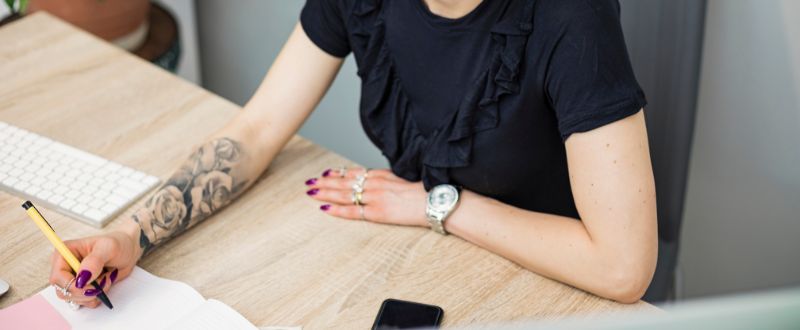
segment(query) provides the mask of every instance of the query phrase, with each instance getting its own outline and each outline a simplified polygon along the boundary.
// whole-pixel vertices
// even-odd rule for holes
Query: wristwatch
[[[432,188],[428,194],[426,212],[426,216],[432,230],[440,234],[444,235],[448,234],[444,228],[444,222],[456,207],[459,200],[459,191],[455,186],[447,184],[442,184]]]

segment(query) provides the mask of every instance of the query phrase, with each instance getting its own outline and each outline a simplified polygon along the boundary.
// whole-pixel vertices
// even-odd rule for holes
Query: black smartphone
[[[411,328],[432,327],[438,327],[443,317],[444,312],[440,307],[432,305],[394,299],[386,299],[382,304],[372,328],[372,330],[407,329]]]

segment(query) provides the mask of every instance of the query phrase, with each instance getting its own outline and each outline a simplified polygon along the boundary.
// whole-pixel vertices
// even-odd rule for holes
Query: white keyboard
[[[97,227],[101,227],[159,183],[159,179],[94,155],[0,121],[0,188],[9,192],[45,205]]]

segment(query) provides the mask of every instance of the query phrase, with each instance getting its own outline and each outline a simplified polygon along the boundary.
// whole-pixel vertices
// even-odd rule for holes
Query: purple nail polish
[[[311,189],[307,191],[307,195],[312,196],[316,195],[319,191],[319,189],[315,188],[313,189]]]
[[[325,204],[320,206],[320,210],[324,211],[328,211],[330,209],[331,205],[329,204]]]
[[[112,284],[116,281],[118,274],[118,269],[116,269],[110,273],[109,277]]]
[[[310,186],[315,185],[317,181],[317,178],[312,178],[305,181],[305,185]]]
[[[322,173],[322,177],[328,177],[330,174],[332,170],[331,169],[327,169]]]
[[[95,296],[99,295],[100,291],[101,290],[91,289],[87,289],[84,293],[85,296]]]
[[[85,287],[92,275],[93,274],[89,271],[84,269],[80,271],[76,278],[75,285],[77,288],[81,289]]]
[[[99,287],[102,288],[105,286],[106,282],[106,277],[103,277],[101,281],[98,284]]]

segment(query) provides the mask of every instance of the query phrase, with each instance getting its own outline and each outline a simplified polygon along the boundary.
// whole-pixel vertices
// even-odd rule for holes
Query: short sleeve
[[[565,141],[572,133],[589,131],[634,114],[646,105],[644,94],[635,78],[627,52],[619,17],[619,4],[617,0],[556,0],[547,2],[542,14],[537,16],[547,21],[553,42],[545,77],[545,91],[556,114],[561,137]]]
[[[350,46],[348,40],[344,17],[345,7],[342,1],[336,0],[307,0],[305,5],[302,10],[300,17],[300,21],[303,29],[309,38],[313,42],[322,50],[336,57],[344,57],[348,55],[350,51]]]

